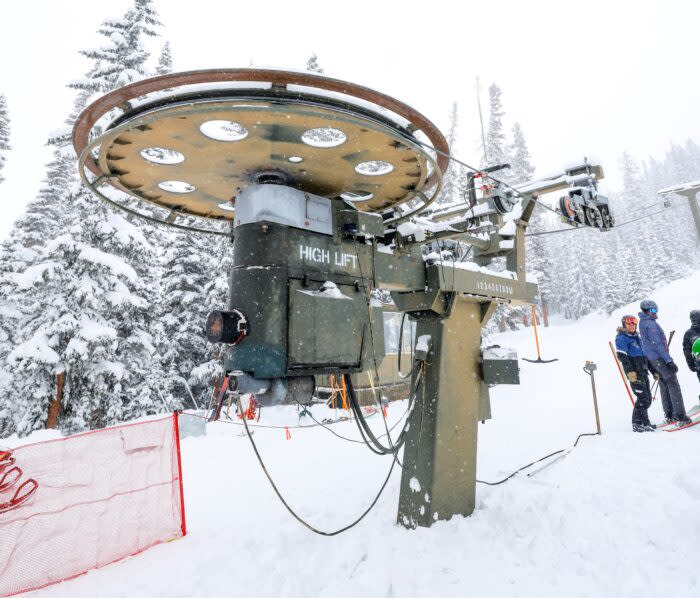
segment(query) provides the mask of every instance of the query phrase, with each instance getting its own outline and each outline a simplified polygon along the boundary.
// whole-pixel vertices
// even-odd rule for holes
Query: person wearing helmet
[[[653,300],[642,300],[640,307],[642,311],[639,315],[639,332],[641,337],[643,352],[658,375],[662,404],[667,423],[677,422],[680,426],[691,422],[687,415],[679,382],[677,377],[678,367],[671,358],[665,333],[658,323],[658,306]]]
[[[693,353],[693,347],[700,339],[700,310],[692,310],[690,314],[691,327],[685,332],[683,340],[683,352],[690,370],[696,372],[696,373],[700,381],[700,358]]]
[[[652,400],[648,376],[649,372],[647,359],[643,353],[640,336],[637,331],[637,317],[630,315],[624,315],[621,321],[621,325],[617,330],[617,335],[615,341],[617,356],[623,367],[636,398],[632,414],[632,428],[634,432],[645,432],[654,430],[655,426],[650,423],[648,413]]]

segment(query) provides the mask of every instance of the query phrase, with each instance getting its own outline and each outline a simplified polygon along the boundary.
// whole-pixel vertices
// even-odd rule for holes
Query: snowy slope
[[[212,424],[206,437],[183,440],[184,473],[189,534],[185,538],[69,582],[35,593],[41,596],[151,597],[156,596],[322,597],[529,596],[698,596],[700,576],[693,566],[700,551],[700,426],[676,433],[633,434],[630,430],[630,407],[607,345],[623,312],[636,313],[636,305],[608,316],[591,316],[574,323],[557,321],[540,335],[544,358],[559,357],[560,361],[546,365],[521,364],[521,387],[499,387],[493,394],[493,419],[480,427],[478,478],[493,481],[539,456],[570,445],[579,433],[595,431],[589,379],[580,369],[588,358],[599,364],[597,375],[603,437],[584,438],[571,454],[529,478],[522,474],[501,486],[478,486],[477,509],[472,517],[437,523],[432,528],[409,531],[395,525],[399,478],[397,470],[376,508],[359,526],[333,539],[313,535],[290,517],[277,500],[257,464],[248,441],[236,425]],[[322,428],[292,429],[292,440],[286,440],[283,429],[257,429],[254,436],[272,474],[291,504],[315,525],[326,530],[340,528],[362,512],[379,487],[391,462],[370,453],[363,445],[343,442]],[[655,292],[663,328],[683,334],[689,309],[700,307],[700,272]],[[677,337],[671,351],[680,367],[687,408],[696,403],[700,384],[686,369]],[[531,330],[500,335],[499,342],[517,348],[520,356],[536,356]],[[289,407],[265,410],[261,423],[296,425],[296,410]],[[336,432],[358,438],[352,423],[335,424]],[[392,403],[390,414],[393,422],[406,407]],[[658,399],[652,408],[652,422],[662,417]],[[370,420],[378,430],[382,423],[376,416]]]

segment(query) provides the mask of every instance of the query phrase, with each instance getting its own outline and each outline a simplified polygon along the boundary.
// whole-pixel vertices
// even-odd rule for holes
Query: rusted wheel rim
[[[346,82],[305,73],[267,70],[233,69],[196,71],[162,76],[138,82],[116,90],[104,96],[86,108],[77,120],[73,132],[73,144],[79,156],[87,147],[91,132],[100,119],[115,108],[127,109],[124,115],[112,121],[120,129],[133,120],[136,126],[133,130],[156,126],[163,121],[163,117],[185,119],[188,109],[197,112],[196,106],[208,104],[209,109],[215,109],[217,100],[225,103],[225,98],[207,97],[207,91],[183,107],[180,93],[161,100],[143,102],[134,109],[129,102],[147,94],[201,84],[224,83],[250,83],[254,102],[277,101],[283,96],[292,115],[286,114],[287,119],[304,110],[299,108],[308,98],[320,100],[313,118],[327,112],[328,122],[339,120],[354,133],[373,127],[380,132],[385,127],[386,139],[402,150],[411,149],[404,162],[416,161],[416,156],[425,151],[421,141],[414,137],[415,131],[423,131],[429,145],[444,153],[448,151],[447,143],[437,128],[428,120],[409,106],[376,91]],[[146,171],[150,168],[167,179],[168,167],[135,165],[133,156],[126,151],[112,151],[111,156],[120,162],[109,159],[110,155],[105,151],[101,151],[98,162],[89,158],[85,160],[85,166],[95,174],[109,176],[114,186],[140,198],[168,208],[215,219],[231,218],[231,214],[210,208],[213,200],[205,207],[175,201],[170,186],[153,190],[153,180],[149,179],[150,189],[143,181],[130,179],[127,173],[120,179],[120,173],[127,172],[130,159],[132,170]],[[381,211],[412,198],[410,191],[417,185],[405,176],[417,176],[405,163],[399,163],[404,169],[404,179],[396,181],[389,196],[365,201],[357,200],[357,208],[369,211]],[[348,191],[361,193],[370,192],[375,181],[387,180],[400,174],[398,167],[393,175],[383,178],[372,176],[384,162],[375,158],[368,151],[369,163],[375,172],[364,172],[353,179],[346,174],[343,183]],[[448,159],[438,152],[435,172],[426,176],[427,171],[425,159],[420,162],[423,171],[419,179],[420,191],[432,185],[446,168]],[[321,161],[318,173],[308,173],[306,182],[302,176],[296,187],[303,188],[311,180],[318,184],[306,190],[329,196],[340,189],[325,188],[319,172],[330,168]],[[110,134],[111,123],[101,138],[108,142],[133,143],[133,138]],[[235,184],[226,198],[221,186],[216,189],[216,193],[204,193],[208,197],[216,197],[218,201],[226,201],[235,190]],[[188,186],[177,190],[176,199],[187,196]],[[388,151],[380,140],[372,139],[367,143],[383,147],[384,155]],[[378,121],[363,129],[362,122],[373,117]],[[290,161],[303,157],[285,155],[290,152],[286,147],[284,157]],[[330,106],[322,106],[328,96],[327,92],[333,92],[334,97],[328,99]],[[269,83],[272,87],[268,90],[261,90],[259,83]],[[337,106],[345,100],[346,116]],[[361,144],[354,148],[354,155],[361,156]],[[239,96],[247,86],[234,87]],[[394,114],[389,118],[382,113],[388,109]],[[192,160],[190,171],[184,171],[192,173],[197,160]],[[332,151],[323,149],[318,153],[332,155]],[[397,194],[396,189],[398,184],[406,191]],[[336,164],[344,165],[342,161],[336,160]],[[168,184],[180,182],[165,180]],[[285,162],[288,170],[293,167]],[[219,172],[225,171],[219,164]],[[227,93],[224,88],[219,94]]]

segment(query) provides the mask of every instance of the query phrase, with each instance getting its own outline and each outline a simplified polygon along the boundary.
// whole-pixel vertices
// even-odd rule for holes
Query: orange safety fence
[[[0,596],[10,596],[67,580],[186,534],[180,451],[178,417],[176,413],[169,416],[26,445],[0,453]]]

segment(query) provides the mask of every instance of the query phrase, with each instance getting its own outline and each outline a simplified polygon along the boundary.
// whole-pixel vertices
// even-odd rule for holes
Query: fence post
[[[179,416],[180,412],[176,410],[173,413],[173,422],[177,456],[178,476],[180,498],[181,510],[181,528],[183,537],[186,536],[187,531],[186,524],[184,494],[182,471],[181,452],[179,426]]]

